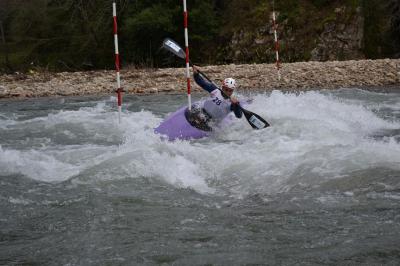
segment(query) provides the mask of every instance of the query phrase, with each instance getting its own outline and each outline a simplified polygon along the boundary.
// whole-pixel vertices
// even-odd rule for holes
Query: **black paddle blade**
[[[179,57],[183,59],[187,58],[186,57],[185,51],[174,41],[171,39],[168,38],[164,39],[162,47],[163,48],[169,51]]]
[[[257,130],[265,128],[271,125],[261,117],[258,115],[254,113],[249,111],[242,108],[242,110],[247,120],[252,127]]]

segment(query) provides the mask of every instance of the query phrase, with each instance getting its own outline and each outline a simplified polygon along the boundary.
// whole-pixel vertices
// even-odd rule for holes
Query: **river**
[[[245,119],[238,120],[206,139],[169,142],[163,140],[152,131],[167,115],[186,103],[186,96],[162,94],[124,97],[122,121],[119,125],[114,97],[74,97],[0,101],[0,265],[322,265],[400,265],[400,91],[382,88],[378,91],[351,88],[332,91],[324,90],[291,93],[278,91],[238,94],[254,100],[246,108],[264,117],[272,126],[262,130],[253,130]]]

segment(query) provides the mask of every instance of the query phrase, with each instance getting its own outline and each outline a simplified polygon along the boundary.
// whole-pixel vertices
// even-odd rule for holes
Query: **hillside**
[[[245,0],[210,0],[194,1],[188,0],[189,18],[189,35],[192,61],[203,64],[252,63],[274,63],[274,47],[271,14],[276,9],[280,44],[280,55],[283,62],[342,60],[390,58],[398,58],[400,54],[400,2],[396,0],[385,1],[373,0],[285,0],[277,1]],[[113,46],[111,4],[110,0],[65,1],[49,0],[2,0],[0,4],[0,72],[10,72],[42,69],[58,71],[69,71],[103,69],[112,69],[114,52]],[[132,65],[139,67],[161,67],[182,66],[182,62],[168,56],[160,51],[159,47],[164,37],[170,37],[183,44],[182,8],[181,1],[163,0],[143,0],[139,1],[117,0],[118,10],[120,49],[123,66]]]

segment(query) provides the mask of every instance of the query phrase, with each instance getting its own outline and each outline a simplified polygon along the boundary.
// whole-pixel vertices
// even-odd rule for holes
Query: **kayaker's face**
[[[229,97],[232,95],[233,91],[234,90],[226,86],[222,85],[222,91]]]

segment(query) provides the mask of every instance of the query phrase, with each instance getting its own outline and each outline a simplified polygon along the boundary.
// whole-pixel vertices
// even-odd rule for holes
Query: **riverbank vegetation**
[[[71,71],[91,69],[113,69],[114,55],[112,24],[112,0],[2,0],[0,6],[0,72],[28,71],[42,68],[54,71]],[[278,14],[279,32],[281,43],[281,59],[285,62],[315,60],[320,61],[371,58],[398,58],[400,54],[400,5],[398,1],[361,0],[282,0],[276,2],[274,7]],[[269,63],[274,61],[274,48],[271,15],[274,2],[262,0],[189,0],[189,30],[191,54],[192,61],[204,64],[245,63]],[[159,48],[164,37],[170,37],[183,44],[183,22],[181,1],[171,0],[117,0],[120,48],[123,65],[133,65],[137,67],[157,67],[178,66],[182,63],[164,53]],[[338,49],[332,49],[332,45]]]

